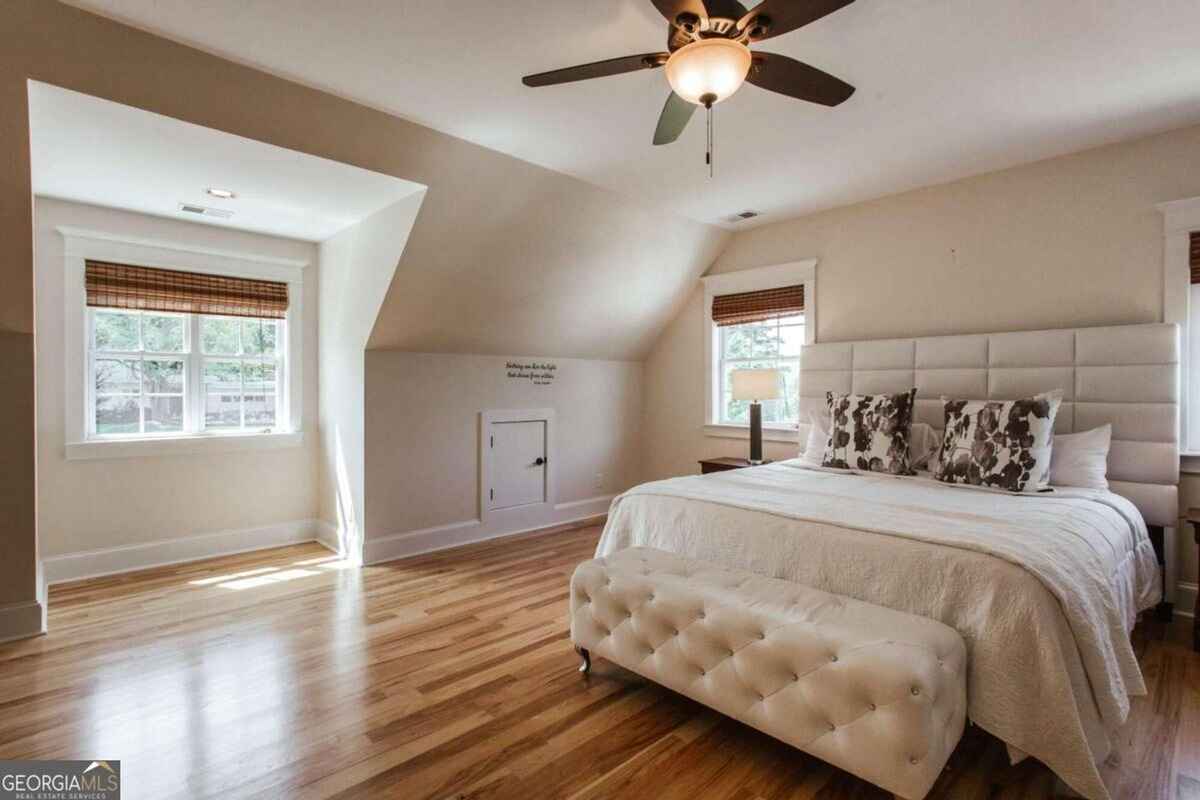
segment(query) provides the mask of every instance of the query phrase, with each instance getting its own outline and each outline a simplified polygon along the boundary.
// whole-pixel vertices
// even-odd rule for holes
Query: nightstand
[[[1198,593],[1194,610],[1193,625],[1193,650],[1200,652],[1200,593]],[[1199,550],[1200,548],[1200,508],[1190,508],[1187,513],[1187,521],[1191,527]],[[1198,555],[1198,562],[1200,562],[1200,555]]]
[[[705,459],[699,461],[702,474],[707,474],[745,468],[752,466],[748,460],[744,458],[722,457],[717,458]],[[772,463],[768,460],[765,460],[763,464]]]

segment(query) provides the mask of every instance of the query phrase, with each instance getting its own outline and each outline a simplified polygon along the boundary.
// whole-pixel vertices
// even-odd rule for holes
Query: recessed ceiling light
[[[206,189],[206,193],[211,196],[221,199],[232,199],[236,198],[236,194],[230,190],[219,188],[211,187]]]

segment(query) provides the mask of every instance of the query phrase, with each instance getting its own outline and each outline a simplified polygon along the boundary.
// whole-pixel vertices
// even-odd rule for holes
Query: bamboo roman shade
[[[804,287],[803,284],[773,289],[717,296],[713,297],[712,316],[713,322],[719,326],[729,326],[761,321],[783,316],[798,314],[804,312]]]
[[[287,284],[282,282],[230,277],[87,260],[85,281],[88,306],[168,312],[179,312],[262,318],[285,318],[289,302]]]
[[[1200,231],[1190,233],[1190,267],[1191,283],[1194,284],[1200,283]]]

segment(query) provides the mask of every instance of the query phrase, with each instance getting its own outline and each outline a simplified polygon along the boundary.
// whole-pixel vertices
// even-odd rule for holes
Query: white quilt
[[[1109,798],[1095,765],[1109,753],[1112,733],[1127,719],[1130,698],[1146,691],[1128,636],[1140,611],[1156,605],[1161,595],[1160,573],[1144,521],[1131,502],[1107,491],[1063,488],[1048,494],[1014,495],[946,486],[926,479],[830,473],[789,461],[761,467],[643,484],[615,499],[596,554],[600,557],[631,546],[649,546],[785,579],[945,622],[964,636],[969,652],[968,699],[970,719],[1007,743],[1014,757],[1030,754],[1049,766],[1071,787],[1092,800]]]

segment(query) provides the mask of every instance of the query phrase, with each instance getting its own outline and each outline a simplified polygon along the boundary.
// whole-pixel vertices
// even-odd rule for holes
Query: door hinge
[[[494,435],[490,437],[490,447],[494,449]]]
[[[494,500],[494,489],[490,489],[489,492],[489,499]]]

